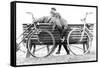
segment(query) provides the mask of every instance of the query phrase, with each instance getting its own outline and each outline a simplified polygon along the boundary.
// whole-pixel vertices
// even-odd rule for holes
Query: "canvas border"
[[[11,36],[10,41],[10,45],[11,43],[10,50],[10,65],[15,67],[16,65],[16,2],[11,2],[10,5],[10,22],[11,20],[10,27],[10,38]]]

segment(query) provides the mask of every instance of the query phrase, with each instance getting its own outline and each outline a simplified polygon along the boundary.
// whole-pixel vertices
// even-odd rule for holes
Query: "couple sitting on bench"
[[[48,23],[53,24],[53,29],[52,30],[56,29],[55,28],[59,31],[60,37],[60,41],[58,47],[59,45],[58,52],[57,50],[56,54],[60,54],[61,47],[62,45],[65,49],[68,55],[69,53],[69,51],[67,47],[67,43],[66,39],[67,35],[66,37],[67,32],[66,34],[67,31],[66,31],[68,27],[67,21],[61,17],[61,16],[58,12],[57,13],[55,8],[51,8],[50,16],[51,14],[51,16],[39,18],[36,22],[43,23]]]

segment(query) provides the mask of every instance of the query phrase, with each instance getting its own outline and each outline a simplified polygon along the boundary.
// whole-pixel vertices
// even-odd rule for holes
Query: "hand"
[[[65,38],[64,36],[62,39],[61,37],[61,42],[64,42]]]

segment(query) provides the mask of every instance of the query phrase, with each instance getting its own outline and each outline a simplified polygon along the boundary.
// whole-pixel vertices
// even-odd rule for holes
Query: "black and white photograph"
[[[15,10],[11,13],[13,14],[15,12],[14,22],[13,23],[17,25],[13,26],[15,29],[16,35],[14,40],[15,40],[13,47],[15,47],[15,49],[13,49],[15,54],[15,58],[16,66],[31,65],[53,64],[68,63],[73,63],[78,62],[78,63],[82,62],[86,62],[97,61],[97,39],[97,6],[76,5],[64,4],[48,3],[28,2],[13,2],[15,6],[14,8],[14,6],[11,8]],[[17,23],[14,23],[15,22]]]

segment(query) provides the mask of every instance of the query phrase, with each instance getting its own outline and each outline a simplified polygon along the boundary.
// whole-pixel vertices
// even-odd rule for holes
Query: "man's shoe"
[[[56,52],[56,54],[60,54],[60,52]]]
[[[70,55],[70,53],[67,53],[67,55]]]

